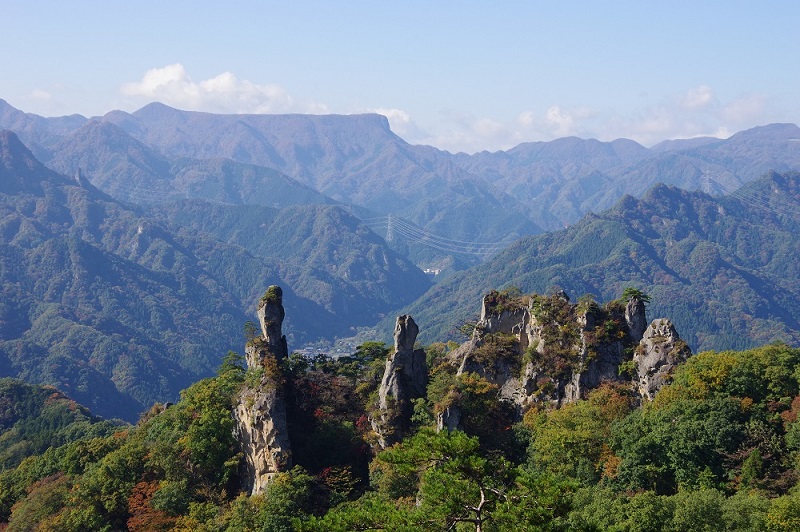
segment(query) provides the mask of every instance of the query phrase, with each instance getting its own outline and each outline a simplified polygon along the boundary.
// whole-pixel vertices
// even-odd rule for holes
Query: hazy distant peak
[[[775,123],[766,125],[754,127],[737,133],[731,136],[728,140],[731,142],[745,141],[743,142],[763,141],[774,142],[778,140],[800,140],[800,127],[792,123]]]
[[[687,139],[683,139],[665,140],[656,144],[650,148],[651,152],[656,153],[665,153],[671,151],[687,150],[701,147],[710,144],[721,141],[721,139],[714,137],[704,137],[706,136]]]
[[[132,115],[138,118],[145,119],[163,118],[168,115],[171,115],[191,112],[189,111],[183,111],[159,102],[152,102],[132,113]]]
[[[40,182],[46,180],[54,180],[61,183],[66,183],[67,179],[49,169],[39,162],[33,154],[20,140],[14,132],[4,129],[0,134],[0,192],[13,193],[24,191],[35,191],[40,190]]]
[[[29,172],[30,170],[42,166],[29,149],[21,142],[16,134],[9,130],[4,130],[0,132],[0,160],[2,163],[2,168],[7,171],[22,172]]]

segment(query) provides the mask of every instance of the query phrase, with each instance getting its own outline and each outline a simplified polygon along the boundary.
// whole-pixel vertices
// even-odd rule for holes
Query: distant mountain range
[[[411,146],[390,131],[387,119],[379,115],[221,115],[177,110],[155,102],[133,113],[114,111],[92,120],[80,117],[45,118],[21,112],[0,99],[0,127],[15,131],[47,165],[71,175],[80,166],[91,181],[109,193],[144,192],[201,195],[218,201],[271,204],[270,199],[252,196],[262,178],[254,177],[244,183],[225,178],[226,173],[213,168],[205,178],[202,171],[189,182],[175,178],[182,166],[175,163],[184,158],[203,161],[223,159],[271,169],[339,202],[364,208],[380,215],[391,213],[430,233],[455,241],[489,242],[563,227],[580,219],[585,214],[610,208],[624,193],[638,196],[654,184],[663,183],[716,195],[728,193],[771,170],[780,172],[800,168],[800,128],[793,124],[773,124],[740,132],[727,139],[704,138],[665,141],[649,149],[625,138],[609,142],[571,137],[547,142],[524,143],[507,151],[451,154],[428,146]],[[415,231],[406,236],[424,240],[424,234]],[[123,170],[133,183],[120,183]]]

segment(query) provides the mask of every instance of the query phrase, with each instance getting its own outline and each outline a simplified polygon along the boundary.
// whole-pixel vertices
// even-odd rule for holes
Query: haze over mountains
[[[222,202],[282,205],[281,201],[318,203],[326,201],[314,193],[348,205],[368,209],[378,218],[391,213],[417,227],[399,242],[436,236],[460,242],[508,242],[514,238],[572,224],[589,211],[598,212],[609,207],[624,194],[640,195],[652,185],[661,182],[713,194],[727,193],[770,170],[781,171],[797,168],[800,162],[800,128],[792,124],[775,124],[744,131],[724,140],[707,138],[663,142],[649,149],[625,138],[609,142],[572,138],[522,144],[510,150],[493,153],[453,154],[425,146],[411,146],[390,131],[386,118],[378,115],[221,115],[177,110],[155,102],[131,114],[116,110],[98,118],[44,118],[23,113],[0,100],[0,127],[14,130],[43,162],[71,176],[80,166],[94,184],[120,198],[143,202],[175,197],[200,197]],[[453,254],[445,244],[440,252],[414,250],[418,264]]]
[[[794,343],[800,338],[797,265],[798,175],[789,172],[800,168],[800,128],[792,124],[773,124],[744,131],[724,140],[711,138],[665,141],[649,149],[625,138],[609,142],[572,138],[522,144],[508,151],[453,154],[427,146],[412,146],[390,131],[387,119],[379,115],[222,115],[182,111],[155,102],[133,113],[113,111],[102,117],[46,118],[21,112],[0,99],[0,128],[15,132],[3,134],[0,173],[3,302],[0,314],[0,366],[3,374],[56,384],[101,414],[133,417],[152,401],[168,397],[212,370],[226,350],[240,348],[243,322],[251,319],[255,302],[270,283],[283,285],[289,317],[286,325],[291,347],[348,336],[404,309],[412,311],[426,341],[441,340],[471,314],[482,291],[511,285],[540,293],[559,285],[575,298],[587,292],[604,301],[618,296],[624,287],[634,283],[653,295],[655,313],[669,315],[693,349],[746,347],[779,339]],[[420,268],[444,270],[434,285]]]
[[[133,418],[154,401],[177,396],[177,391],[213,371],[226,351],[241,347],[243,326],[266,285],[278,283],[286,286],[287,304],[299,318],[288,323],[293,346],[351,331],[351,327],[368,325],[400,301],[410,302],[430,285],[424,274],[389,248],[351,215],[335,206],[310,206],[311,213],[293,218],[266,207],[245,207],[234,215],[240,230],[251,236],[264,234],[255,244],[245,235],[227,235],[234,243],[227,243],[201,228],[189,229],[198,215],[204,227],[224,233],[227,214],[224,205],[209,213],[209,205],[187,202],[170,207],[178,224],[168,221],[162,208],[160,219],[146,214],[142,209],[116,201],[81,178],[73,180],[41,165],[11,131],[0,133],[0,284],[3,296],[0,308],[0,370],[4,375],[53,384],[103,415]],[[285,245],[300,240],[319,252],[336,254],[323,265],[299,246],[293,254]],[[262,247],[272,245],[285,252],[280,258],[263,256]],[[293,285],[310,297],[302,297],[292,290]],[[313,220],[319,223],[304,226],[299,220]],[[335,261],[339,269],[327,268]]]

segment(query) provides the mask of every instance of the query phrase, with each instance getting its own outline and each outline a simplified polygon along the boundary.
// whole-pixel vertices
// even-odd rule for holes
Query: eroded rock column
[[[427,383],[428,371],[425,353],[422,349],[413,349],[419,329],[411,316],[403,315],[397,318],[394,334],[394,351],[387,359],[383,378],[378,393],[378,411],[371,419],[374,432],[378,434],[380,447],[385,448],[400,440],[410,427],[413,410],[412,399],[425,396]]]
[[[235,429],[244,457],[245,483],[251,494],[261,493],[274,476],[291,468],[291,449],[288,432],[284,393],[285,383],[279,362],[288,356],[286,340],[281,331],[285,313],[282,304],[282,292],[279,286],[270,286],[260,303],[257,314],[263,334],[249,342],[245,349],[249,372],[257,377],[257,384],[244,387],[234,408]]]

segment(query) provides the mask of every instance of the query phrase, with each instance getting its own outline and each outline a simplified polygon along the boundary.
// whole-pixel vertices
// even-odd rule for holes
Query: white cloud
[[[581,107],[573,109],[565,109],[557,105],[549,107],[545,115],[545,122],[552,134],[560,137],[578,135],[584,131],[583,122],[587,119],[591,118],[593,114],[591,110],[585,107]]]
[[[385,116],[388,120],[392,131],[396,134],[407,140],[414,137],[424,136],[419,127],[413,120],[408,112],[401,109],[391,108],[377,108],[368,111]]]
[[[678,95],[666,96],[661,102],[634,110],[627,115],[619,115],[607,118],[604,124],[595,124],[594,134],[604,140],[621,137],[630,138],[645,145],[651,145],[663,140],[709,136],[720,138],[728,138],[733,132],[770,122],[764,98],[757,96],[741,98],[728,102],[720,101],[712,87],[704,85],[686,91]]]
[[[184,109],[224,113],[265,113],[298,112],[315,113],[328,111],[325,106],[309,102],[298,102],[281,86],[274,84],[260,85],[247,80],[239,80],[232,72],[225,72],[211,78],[198,82],[191,78],[182,64],[177,63],[160,68],[154,68],[147,71],[140,81],[123,84],[119,91],[125,96],[150,101],[157,101]]]
[[[515,128],[517,135],[529,139],[534,138],[538,140],[549,140],[560,137],[569,136],[585,136],[591,131],[591,127],[596,117],[596,112],[587,107],[583,106],[568,108],[558,105],[551,105],[540,116],[530,110],[520,113],[515,120]]]
[[[715,101],[715,95],[713,90],[710,86],[702,85],[701,86],[688,90],[680,100],[680,105],[687,109],[698,109],[706,107]]]
[[[491,118],[483,117],[476,117],[470,114],[451,110],[446,110],[442,112],[443,125],[440,130],[424,139],[425,143],[453,152],[474,152],[486,150],[492,151],[509,148],[520,143],[524,139],[514,127]]]
[[[765,114],[766,101],[764,97],[760,95],[750,95],[733,101],[724,106],[721,112],[722,117],[727,121],[733,124],[744,124],[752,122]]]
[[[50,92],[40,89],[36,89],[32,91],[30,96],[33,100],[37,100],[43,102],[48,102],[52,100],[54,96]]]
[[[775,121],[769,110],[769,102],[764,96],[752,95],[728,101],[721,100],[712,86],[703,85],[663,96],[660,100],[635,108],[628,108],[623,111],[605,110],[601,112],[584,106],[566,106],[554,103],[539,110],[524,110],[508,123],[485,118],[477,118],[468,114],[448,111],[439,131],[422,141],[447,150],[474,152],[484,150],[508,149],[522,142],[547,141],[566,136],[575,136],[609,141],[619,138],[628,138],[648,146],[664,140],[690,138],[705,136],[727,138],[734,132]]]
[[[700,85],[676,93],[664,95],[661,99],[639,107],[622,111],[606,110],[600,111],[583,106],[566,106],[555,101],[541,108],[524,110],[509,122],[454,109],[442,110],[440,117],[428,117],[425,123],[404,109],[392,106],[344,111],[349,112],[374,112],[386,116],[393,131],[409,143],[431,145],[454,152],[508,149],[522,142],[552,140],[566,135],[609,141],[618,138],[629,138],[645,145],[651,145],[662,140],[703,136],[727,137],[731,132],[767,123],[767,99],[761,96],[749,96],[723,102],[710,85]],[[140,104],[156,100],[183,109],[225,113],[331,113],[327,106],[298,100],[277,84],[261,85],[237,78],[232,72],[225,72],[205,80],[194,81],[181,63],[147,70],[139,81],[125,84],[119,89],[122,94]],[[38,96],[43,102],[48,96],[42,90]]]
[[[54,84],[46,88],[36,88],[25,94],[19,97],[20,107],[26,111],[44,116],[61,116],[65,114],[70,114],[75,112],[75,105],[68,105],[65,101],[65,96],[69,99],[69,91],[59,84]]]

